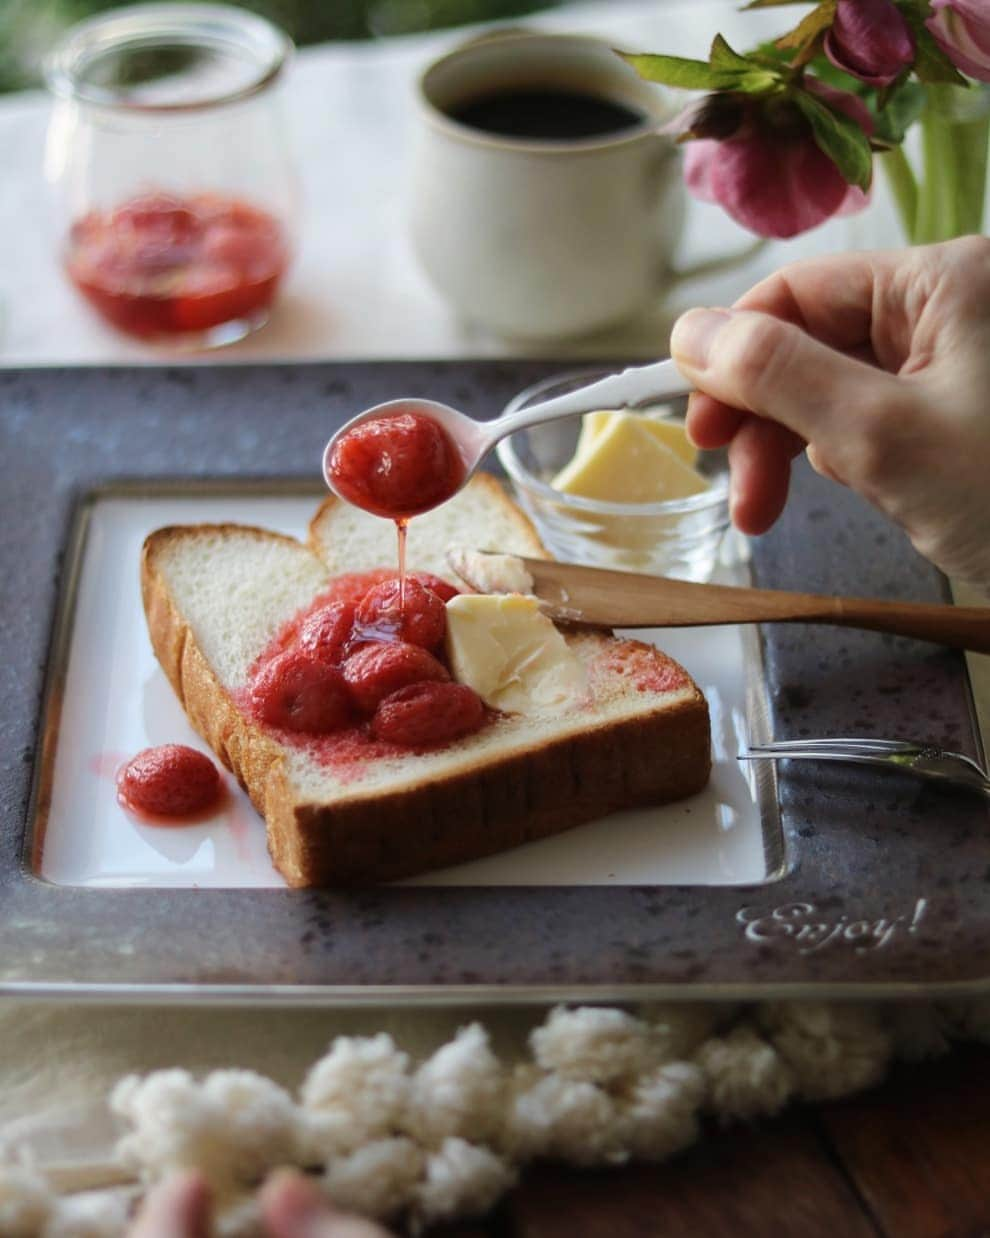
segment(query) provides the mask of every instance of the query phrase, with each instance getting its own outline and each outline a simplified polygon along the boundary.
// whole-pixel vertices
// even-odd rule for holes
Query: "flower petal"
[[[914,36],[907,22],[890,0],[839,0],[833,24],[826,35],[824,49],[829,59],[836,67],[872,85],[884,86],[893,82],[904,69],[913,63],[916,49]]]
[[[961,71],[978,80],[990,82],[990,11],[984,0],[978,3],[973,0],[932,0],[933,15],[925,22],[927,27],[941,48]]]
[[[804,80],[804,86],[807,91],[815,95],[834,109],[841,112],[856,122],[868,135],[872,133],[875,125],[868,109],[861,99],[849,92],[832,87],[809,74]]]
[[[709,139],[701,139],[690,142],[686,147],[684,167],[685,182],[690,192],[700,200],[717,204],[718,200],[711,182],[711,172],[719,157],[719,153],[724,143]]]
[[[810,134],[784,144],[756,131],[724,142],[703,141],[690,144],[686,158],[686,181],[693,194],[705,200],[718,202],[732,218],[759,235],[785,239],[816,226],[838,211],[847,197],[848,186],[832,161],[816,146]]]

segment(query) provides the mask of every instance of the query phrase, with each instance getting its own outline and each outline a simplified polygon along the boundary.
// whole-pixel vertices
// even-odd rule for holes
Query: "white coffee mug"
[[[562,339],[586,334],[634,316],[661,295],[684,221],[684,190],[674,142],[658,131],[671,112],[669,96],[642,80],[605,42],[585,36],[513,32],[483,38],[459,47],[429,66],[419,81],[419,121],[412,165],[411,220],[414,246],[431,281],[464,319],[519,339]],[[623,105],[637,114],[634,123],[604,135],[550,140],[504,136],[458,121],[452,114],[474,99],[512,90],[555,90],[588,94]]]

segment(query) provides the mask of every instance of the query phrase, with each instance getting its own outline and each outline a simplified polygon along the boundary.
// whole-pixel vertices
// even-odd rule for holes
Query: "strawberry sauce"
[[[405,606],[407,525],[410,518],[436,507],[450,498],[463,485],[466,469],[458,447],[446,430],[434,419],[411,409],[390,413],[364,421],[340,437],[326,462],[326,477],[338,495],[362,510],[394,521],[397,530],[400,608]]]
[[[620,640],[610,647],[602,661],[603,668],[610,674],[620,674],[629,678],[638,691],[657,693],[675,691],[683,688],[690,682],[684,669],[653,646],[636,640]]]
[[[389,413],[361,423],[345,434],[336,442],[327,465],[328,478],[339,495],[356,506],[376,515],[401,521],[434,508],[448,499],[459,489],[465,474],[465,466],[456,445],[444,428],[431,418],[420,413],[409,411]]]
[[[206,193],[180,197],[163,193],[148,193],[107,211],[94,210],[76,220],[70,230],[65,256],[65,268],[78,289],[103,318],[122,331],[145,339],[200,334],[228,322],[251,319],[269,308],[288,263],[288,245],[281,225],[270,213],[240,200]]]

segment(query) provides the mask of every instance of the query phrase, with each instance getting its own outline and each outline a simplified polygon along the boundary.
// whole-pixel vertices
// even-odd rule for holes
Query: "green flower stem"
[[[982,230],[987,170],[988,136],[990,132],[990,117],[980,114],[968,116],[961,111],[958,87],[929,85],[929,101],[921,121],[924,174],[919,193],[914,227],[910,235],[913,243],[924,244]]]
[[[892,192],[905,235],[909,239],[914,239],[919,197],[919,192],[917,180],[902,147],[897,146],[883,154],[879,161]]]
[[[958,215],[959,235],[981,232],[983,227],[988,161],[988,142],[990,138],[990,118],[984,117],[979,120],[955,126],[958,141],[957,172],[959,211]]]

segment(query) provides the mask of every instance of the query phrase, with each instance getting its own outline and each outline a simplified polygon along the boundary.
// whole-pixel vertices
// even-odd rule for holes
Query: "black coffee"
[[[499,91],[479,96],[450,110],[449,115],[456,121],[484,132],[512,138],[539,140],[576,140],[612,134],[643,123],[644,114],[613,100],[583,92],[536,88]]]

